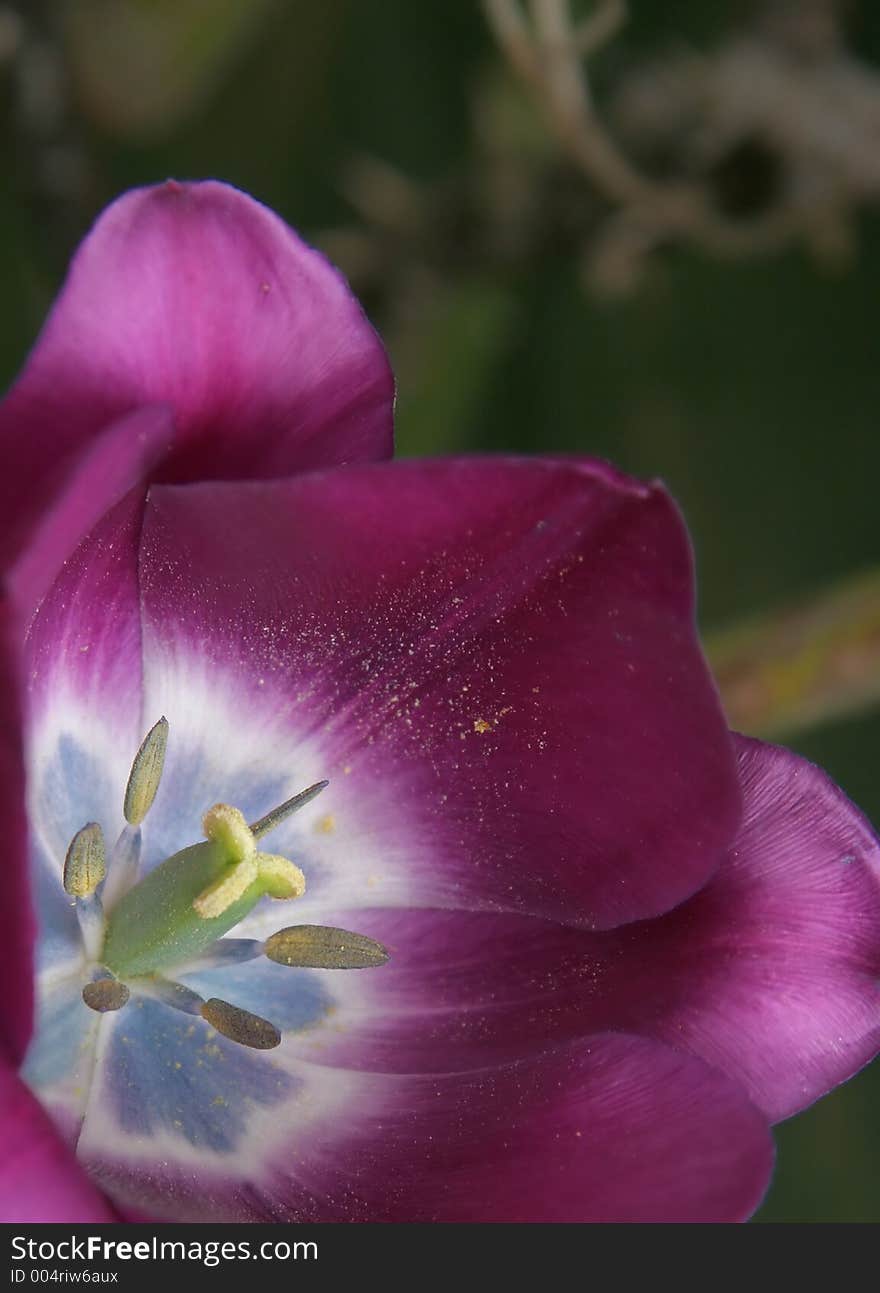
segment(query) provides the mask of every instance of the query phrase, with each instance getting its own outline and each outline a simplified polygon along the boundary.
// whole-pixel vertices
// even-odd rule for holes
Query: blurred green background
[[[698,555],[702,622],[709,632],[742,616],[760,616],[850,574],[880,566],[877,483],[880,474],[878,324],[880,233],[872,158],[847,157],[836,171],[834,139],[811,146],[755,121],[724,127],[724,109],[696,96],[695,119],[658,141],[651,132],[663,115],[663,71],[685,50],[708,66],[744,39],[763,46],[821,96],[822,76],[849,68],[859,85],[840,137],[880,140],[880,6],[870,3],[773,3],[632,0],[627,25],[590,63],[598,100],[648,174],[696,182],[728,223],[747,233],[786,202],[795,202],[795,229],[774,251],[719,255],[690,237],[664,239],[621,283],[606,244],[620,213],[569,159],[537,107],[511,76],[477,0],[31,0],[0,6],[0,82],[4,184],[0,193],[0,378],[10,381],[35,335],[74,246],[101,207],[123,188],[167,177],[223,177],[274,207],[343,265],[389,345],[399,380],[399,446],[404,455],[480,450],[575,451],[605,455],[633,473],[665,478],[688,518]],[[780,1163],[762,1220],[880,1220],[880,1068],[874,1067],[778,1131]],[[851,717],[800,728],[789,742],[827,768],[874,820],[880,822],[880,719],[865,705]],[[752,95],[747,72],[732,90],[733,115]],[[714,112],[717,130],[706,139],[705,112]],[[640,91],[650,107],[637,124]]]

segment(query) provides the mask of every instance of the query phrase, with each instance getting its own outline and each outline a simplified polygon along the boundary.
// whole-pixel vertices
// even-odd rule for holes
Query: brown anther
[[[203,1018],[219,1033],[240,1045],[259,1050],[273,1049],[281,1043],[281,1033],[271,1022],[220,999],[212,998],[201,1004],[200,1011]]]
[[[125,1006],[129,1000],[130,994],[129,988],[123,983],[113,977],[106,977],[87,983],[82,990],[82,999],[89,1008],[100,1013],[104,1013],[118,1010]]]

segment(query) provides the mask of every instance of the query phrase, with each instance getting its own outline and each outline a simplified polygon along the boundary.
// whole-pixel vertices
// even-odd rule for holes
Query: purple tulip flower
[[[864,1066],[880,1046],[880,852],[870,826],[818,768],[783,750],[729,734],[695,634],[691,549],[669,495],[587,460],[497,458],[390,463],[392,382],[382,348],[339,276],[276,217],[235,190],[211,182],[131,192],[108,210],[84,244],[27,367],[1,408],[4,581],[0,750],[5,835],[0,1022],[0,1211],[6,1220],[180,1219],[402,1221],[737,1220],[751,1215],[772,1169],[771,1127]]]

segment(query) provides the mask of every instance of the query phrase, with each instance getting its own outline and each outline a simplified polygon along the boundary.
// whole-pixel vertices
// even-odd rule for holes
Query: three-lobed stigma
[[[138,876],[142,827],[159,790],[170,731],[164,715],[148,732],[134,759],[124,798],[125,827],[108,861],[103,831],[98,823],[88,823],[76,833],[66,853],[63,886],[74,901],[85,947],[88,978],[81,993],[84,1005],[101,1014],[124,1008],[132,997],[147,997],[202,1018],[226,1038],[252,1049],[270,1049],[280,1044],[281,1032],[269,1021],[218,998],[205,999],[167,974],[176,968],[190,971],[265,957],[280,965],[330,969],[361,969],[379,966],[389,960],[385,947],[369,937],[333,928],[303,925],[284,928],[265,941],[225,937],[263,897],[289,901],[303,895],[307,880],[291,860],[259,850],[258,841],[322,792],[330,783],[318,781],[249,825],[240,809],[217,803],[203,815],[204,840],[178,852],[142,876]]]

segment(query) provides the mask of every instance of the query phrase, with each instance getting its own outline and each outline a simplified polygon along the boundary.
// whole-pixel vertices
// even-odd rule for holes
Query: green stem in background
[[[780,738],[880,705],[880,571],[872,571],[845,579],[801,603],[708,634],[705,644],[731,727],[756,736]]]

